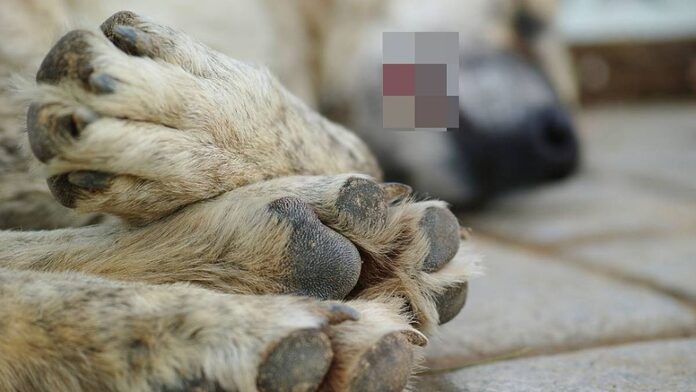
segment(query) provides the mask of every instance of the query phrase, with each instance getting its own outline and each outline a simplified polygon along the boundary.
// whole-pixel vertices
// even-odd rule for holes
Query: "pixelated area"
[[[459,52],[459,32],[383,32],[382,100],[383,114],[383,128],[388,129],[412,129],[445,130],[459,127],[459,93],[458,88]]]

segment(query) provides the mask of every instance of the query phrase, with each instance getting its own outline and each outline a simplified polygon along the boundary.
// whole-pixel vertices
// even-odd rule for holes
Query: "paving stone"
[[[658,288],[677,295],[696,303],[696,231],[672,235],[664,235],[630,238],[622,238],[604,241],[597,241],[564,249],[563,253],[572,257],[574,261],[603,269],[609,269],[627,277],[638,279]]]
[[[579,122],[583,130],[586,163],[590,166],[606,172],[632,176],[638,179],[646,180],[645,184],[648,188],[652,179],[659,188],[667,187],[661,191],[677,192],[681,189],[684,194],[696,198],[696,178],[693,174],[696,169],[696,103],[681,103],[599,107],[585,110],[579,117]]]
[[[518,242],[547,246],[561,246],[569,242],[648,233],[675,232],[696,227],[696,200],[674,199],[639,189],[616,179],[588,171],[559,184],[508,197],[499,201],[482,213],[461,216],[464,223],[477,231]]]
[[[676,339],[670,340],[636,343],[620,346],[605,347],[549,356],[525,358],[466,368],[449,374],[428,376],[424,377],[415,390],[437,392],[503,392],[512,391],[516,392],[537,391],[571,392],[622,391],[662,391],[679,392],[696,391],[696,339]]]
[[[485,276],[470,281],[469,301],[459,316],[441,328],[440,336],[432,339],[427,350],[429,366],[433,369],[452,369],[473,363],[523,355],[554,352],[652,338],[678,337],[696,333],[696,316],[692,309],[658,292],[588,272],[558,260],[473,237],[484,257]]]

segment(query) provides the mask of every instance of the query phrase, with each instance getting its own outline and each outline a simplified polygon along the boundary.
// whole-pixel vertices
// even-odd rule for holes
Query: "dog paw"
[[[412,319],[413,324],[423,331],[431,331],[434,326],[445,323],[455,317],[465,305],[468,291],[468,279],[475,271],[476,256],[462,249],[460,257],[455,257],[460,250],[461,241],[459,224],[456,218],[442,201],[414,201],[410,196],[410,188],[400,184],[380,184],[368,177],[350,174],[327,177],[309,177],[297,182],[292,192],[314,207],[322,222],[349,240],[359,251],[363,263],[358,282],[347,298],[354,298],[378,300],[384,297],[397,297],[404,300],[406,311]]]
[[[119,12],[103,23],[99,32],[82,30],[71,31],[59,40],[44,58],[36,77],[37,87],[27,117],[29,140],[35,156],[43,162],[51,191],[62,204],[83,211],[107,212],[138,223],[150,222],[183,206],[250,183],[286,175],[330,173],[353,171],[377,172],[376,163],[362,142],[342,128],[323,119],[291,95],[264,69],[231,59],[196,42],[183,33],[147,20],[130,12]]]
[[[398,298],[403,302],[404,311],[418,329],[429,332],[434,326],[447,322],[457,315],[466,302],[468,278],[476,271],[477,256],[460,247],[461,242],[459,222],[442,201],[414,201],[410,196],[410,187],[398,184],[380,184],[367,176],[355,173],[331,176],[300,176],[275,179],[239,188],[201,206],[195,206],[185,213],[191,222],[217,220],[208,224],[225,233],[225,238],[216,235],[216,240],[234,241],[227,246],[235,251],[225,256],[232,273],[222,281],[230,281],[243,270],[256,277],[263,277],[263,284],[250,290],[254,293],[283,292],[329,299],[367,299]],[[268,282],[278,282],[278,287],[271,286]]]

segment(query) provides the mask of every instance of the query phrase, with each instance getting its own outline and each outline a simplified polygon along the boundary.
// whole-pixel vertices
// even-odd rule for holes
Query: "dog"
[[[576,103],[576,93],[570,63],[553,20],[555,0],[441,0],[429,2],[365,0],[353,1],[299,0],[288,2],[245,0],[205,0],[194,4],[181,0],[171,0],[164,8],[160,2],[125,0],[114,2],[75,0],[9,0],[0,5],[0,30],[5,38],[0,43],[0,78],[7,81],[12,73],[31,75],[52,43],[66,31],[66,26],[93,26],[120,9],[131,9],[192,34],[217,51],[238,59],[267,66],[294,95],[325,116],[355,131],[373,151],[387,180],[407,183],[422,195],[444,199],[457,208],[479,206],[506,192],[566,177],[578,167],[579,147],[569,109]],[[449,132],[400,132],[381,129],[381,35],[383,31],[416,31],[460,31],[460,128]],[[104,220],[99,214],[79,215],[55,204],[38,170],[32,170],[32,157],[20,147],[23,107],[11,98],[10,89],[0,84],[0,147],[0,183],[5,184],[0,191],[0,228],[42,229],[84,225]]]
[[[62,206],[82,212],[118,217],[93,226],[42,231],[1,231],[0,241],[0,389],[12,391],[162,391],[266,391],[363,390],[399,391],[407,387],[418,365],[421,347],[437,326],[454,318],[466,303],[468,279],[477,272],[477,255],[460,244],[460,226],[443,201],[416,201],[407,185],[383,182],[378,161],[357,135],[326,119],[292,94],[264,67],[232,59],[200,43],[180,31],[123,10],[109,17],[97,30],[72,30],[55,43],[38,67],[35,84],[24,85],[22,96],[29,104],[26,125],[30,150],[40,163],[51,194]]]

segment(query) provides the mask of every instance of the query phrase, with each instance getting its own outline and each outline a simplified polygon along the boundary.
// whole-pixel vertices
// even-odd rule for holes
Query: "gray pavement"
[[[431,391],[696,391],[696,103],[604,107],[584,110],[580,117],[585,160],[581,174],[561,184],[510,196],[480,213],[461,216],[463,224],[472,227],[474,242],[484,256],[486,275],[471,282],[468,306],[433,339],[427,350],[427,375],[416,389]]]

